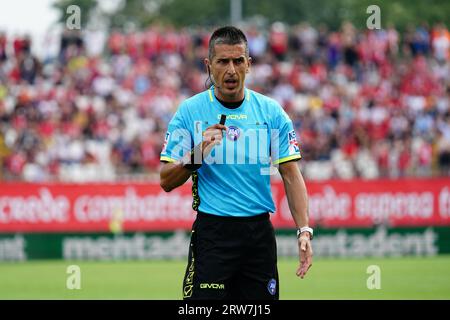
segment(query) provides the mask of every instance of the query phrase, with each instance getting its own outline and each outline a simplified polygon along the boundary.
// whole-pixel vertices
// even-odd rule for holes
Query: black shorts
[[[183,284],[183,299],[216,299],[279,300],[279,286],[277,264],[276,242],[274,229],[271,223],[269,213],[259,215],[251,217],[225,217],[198,212],[197,217],[193,225],[187,266]]]

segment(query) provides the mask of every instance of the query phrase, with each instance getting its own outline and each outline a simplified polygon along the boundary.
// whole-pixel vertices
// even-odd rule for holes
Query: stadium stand
[[[393,27],[380,30],[356,30],[350,23],[344,23],[339,30],[328,30],[326,26],[313,27],[306,22],[292,27],[277,22],[264,30],[250,25],[244,28],[248,37],[253,66],[246,85],[279,101],[293,120],[300,142],[303,158],[300,163],[308,179],[338,179],[449,176],[450,170],[450,33],[444,25],[412,27],[401,34]],[[1,180],[85,182],[158,179],[159,156],[167,124],[181,100],[205,89],[206,77],[202,59],[207,56],[208,32],[201,29],[181,29],[152,25],[147,30],[130,32],[112,31],[107,37],[100,55],[92,54],[93,43],[98,39],[87,34],[67,31],[61,35],[58,57],[39,59],[31,52],[31,38],[16,36],[12,37],[0,32],[0,152]]]

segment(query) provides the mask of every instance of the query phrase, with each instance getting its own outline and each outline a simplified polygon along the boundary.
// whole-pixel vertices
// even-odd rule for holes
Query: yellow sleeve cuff
[[[160,159],[160,161],[168,162],[172,163],[178,161],[176,160],[166,156],[161,156]]]
[[[301,159],[301,155],[297,154],[295,155],[294,155],[278,159],[273,162],[274,165],[279,164],[293,160]]]

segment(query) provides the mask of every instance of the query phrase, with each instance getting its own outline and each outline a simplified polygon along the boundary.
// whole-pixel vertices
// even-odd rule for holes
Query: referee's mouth
[[[238,85],[238,80],[236,79],[226,79],[224,82],[226,88],[229,89],[233,89],[237,87]]]

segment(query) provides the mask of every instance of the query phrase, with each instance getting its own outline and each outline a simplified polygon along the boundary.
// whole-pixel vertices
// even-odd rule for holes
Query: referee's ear
[[[205,57],[204,62],[206,68],[206,72],[208,73],[209,76],[210,74],[210,67],[209,69],[210,62],[208,58],[206,58]]]
[[[248,60],[248,65],[246,71],[246,73],[249,73],[252,62],[252,58],[250,57],[248,57],[247,62]]]

